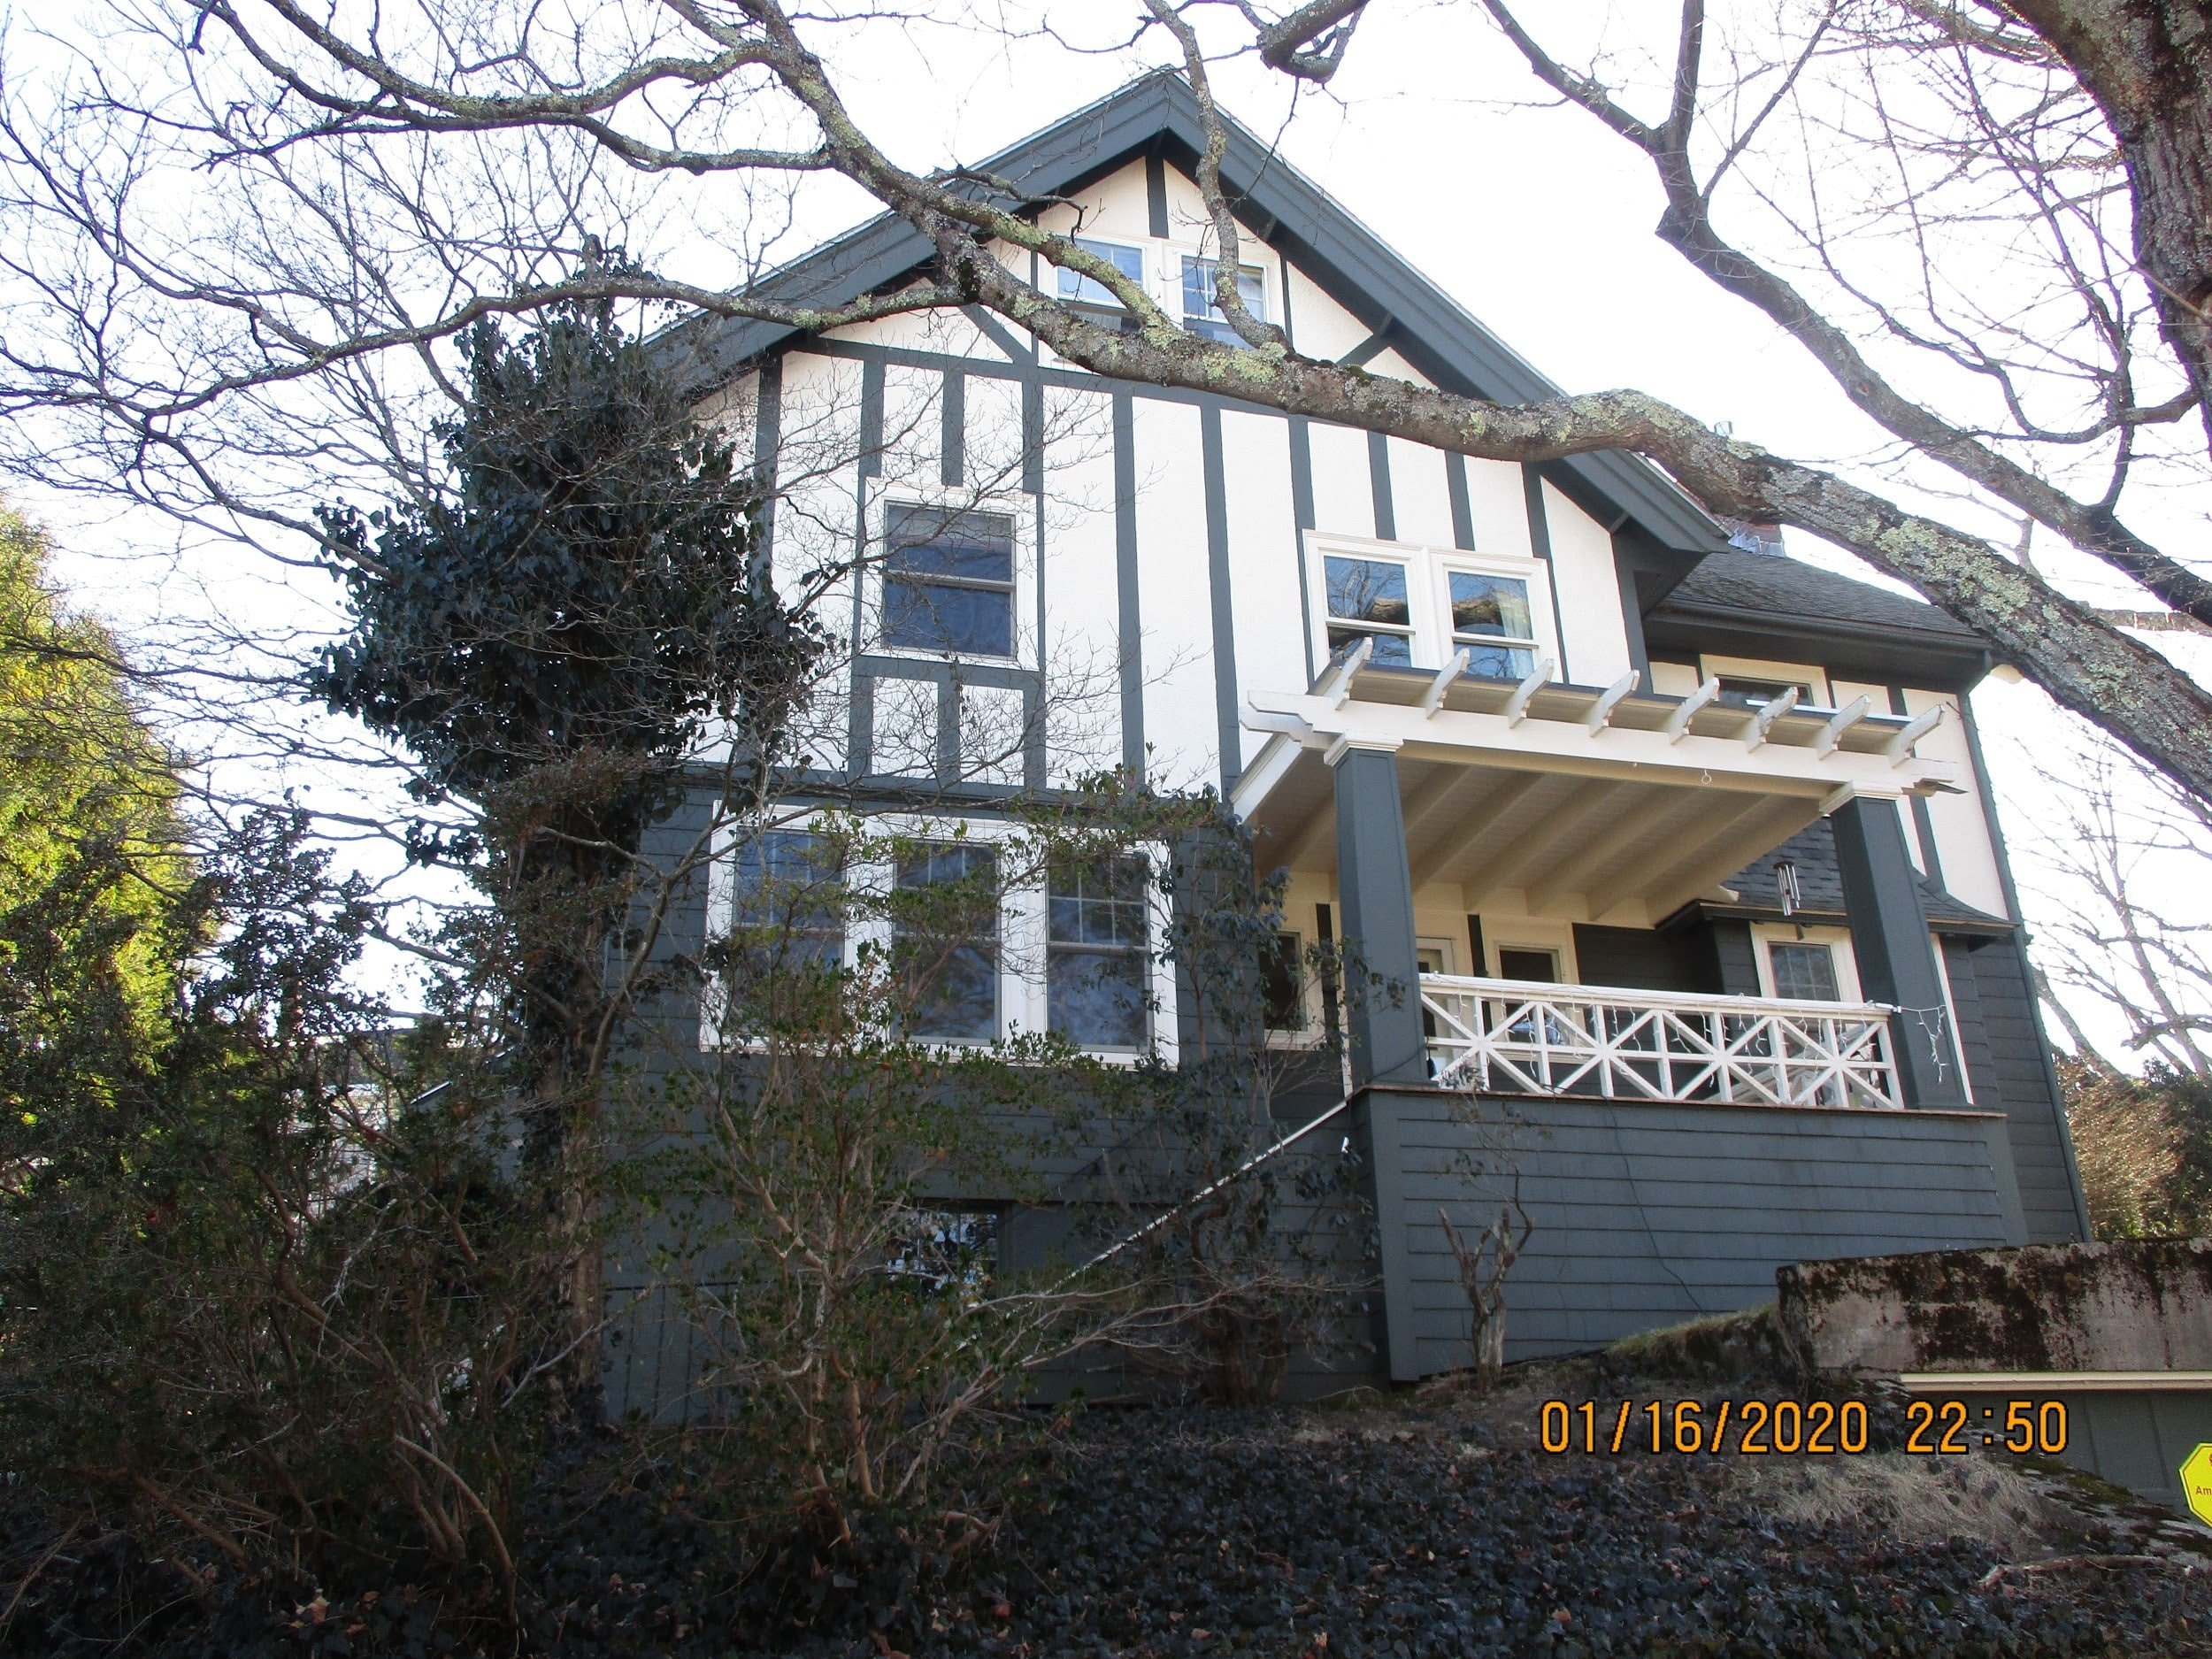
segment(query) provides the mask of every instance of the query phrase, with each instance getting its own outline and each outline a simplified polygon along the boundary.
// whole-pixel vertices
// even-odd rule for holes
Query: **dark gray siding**
[[[1642,1330],[1770,1300],[1776,1268],[1788,1262],[2005,1244],[2002,1119],[1992,1114],[1705,1107],[1619,1102],[1523,1100],[1487,1107],[1488,1124],[1471,1128],[1453,1097],[1426,1091],[1387,1091],[1395,1121],[1420,1370],[1425,1373],[1467,1364],[1467,1306],[1437,1213],[1446,1208],[1464,1233],[1492,1221],[1515,1165],[1535,1231],[1508,1285],[1509,1359],[1586,1348]]]
[[[1702,929],[1663,933],[1650,929],[1625,928],[1582,924],[1574,926],[1575,956],[1583,984],[1662,991],[1717,993],[1722,989],[1709,935]]]
[[[1953,935],[1943,937],[1945,958],[1976,1104],[2006,1113],[2028,1233],[2032,1242],[2064,1242],[2082,1236],[2062,1139],[2061,1104],[2054,1096],[2020,952],[2013,939],[1983,939]]]

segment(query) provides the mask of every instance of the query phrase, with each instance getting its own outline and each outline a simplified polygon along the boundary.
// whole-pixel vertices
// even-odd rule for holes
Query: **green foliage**
[[[541,1213],[494,1160],[495,1105],[464,1074],[429,1100],[410,1104],[404,1076],[375,1070],[374,1018],[342,985],[371,915],[357,884],[334,884],[296,813],[262,812],[214,852],[156,929],[169,991],[154,1038],[122,998],[92,1002],[32,1039],[0,1032],[0,1067],[37,1079],[42,1109],[0,1125],[0,1460],[116,1514],[131,1513],[142,1540],[215,1547],[242,1566],[437,1563],[513,1588],[506,1541],[539,1417],[527,1381],[548,1341]]]
[[[2139,1079],[2103,1072],[2076,1061],[2060,1062],[2071,1134],[2096,1236],[2101,1238],[2198,1236],[2212,1232],[2212,1079],[2153,1064]]]
[[[0,508],[0,1012],[21,1043],[76,1018],[87,1003],[111,1001],[147,1035],[170,989],[165,970],[172,953],[163,935],[175,893],[189,878],[174,810],[180,788],[169,758],[134,713],[119,657],[105,633],[89,620],[66,616],[46,575],[47,544],[42,534],[19,515]],[[35,1102],[12,1094],[4,1102],[11,1115],[35,1109]]]
[[[452,498],[361,515],[350,508],[325,510],[326,533],[347,551],[344,572],[356,623],[352,638],[329,649],[310,684],[314,694],[406,745],[424,764],[423,793],[484,801],[542,769],[595,754],[628,761],[631,770],[590,805],[599,835],[631,847],[709,717],[738,718],[758,734],[772,731],[816,642],[778,599],[755,552],[760,489],[722,434],[694,419],[683,389],[661,372],[648,344],[626,336],[605,302],[558,306],[517,341],[486,321],[465,335],[470,394],[464,415],[439,429],[456,482]]]

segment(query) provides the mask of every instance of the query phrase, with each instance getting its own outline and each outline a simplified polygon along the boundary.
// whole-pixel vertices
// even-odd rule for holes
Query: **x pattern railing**
[[[1890,1046],[1887,1009],[1880,1005],[1663,993],[1424,974],[1420,982],[1424,1023],[1436,1081],[1446,1087],[1529,1094],[1752,1104],[1894,1109],[1901,1105]]]

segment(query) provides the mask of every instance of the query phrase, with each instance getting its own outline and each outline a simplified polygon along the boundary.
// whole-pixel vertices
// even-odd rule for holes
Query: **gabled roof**
[[[1376,330],[1389,326],[1388,344],[1443,389],[1515,405],[1563,396],[1558,388],[1242,126],[1231,120],[1222,173],[1243,219],[1355,317]],[[1025,208],[1074,191],[1154,150],[1190,173],[1204,139],[1198,102],[1181,76],[1164,69],[1147,75],[979,164],[973,172],[1006,183],[1014,194],[990,192],[1000,202]],[[1663,547],[1696,555],[1724,547],[1727,534],[1690,498],[1640,457],[1609,450],[1548,464],[1544,472],[1611,528],[1633,523]],[[929,260],[933,251],[921,234],[895,214],[885,214],[762,280],[755,292],[794,303],[833,304],[893,284]],[[707,321],[691,342],[704,361],[706,382],[717,385],[792,337],[788,327],[749,319]]]

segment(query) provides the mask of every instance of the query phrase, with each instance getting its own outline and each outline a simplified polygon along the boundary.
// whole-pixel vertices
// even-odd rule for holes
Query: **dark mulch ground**
[[[606,1463],[575,1462],[547,1493],[532,1576],[544,1600],[535,1647],[569,1659],[765,1652],[826,1655],[1208,1655],[1244,1653],[1350,1659],[1491,1655],[1558,1659],[1628,1655],[2212,1655],[2212,1573],[2183,1547],[2081,1515],[2001,1545],[1959,1537],[1907,1542],[1873,1517],[1816,1523],[1778,1519],[1724,1458],[1546,1455],[1532,1444],[1534,1394],[1484,1402],[1433,1396],[1360,1409],[1094,1411],[1073,1429],[1047,1497],[953,1562],[920,1555],[899,1541],[828,1563],[794,1562],[734,1591],[674,1485],[628,1477],[609,1485]],[[303,1586],[189,1583],[175,1564],[136,1562],[114,1543],[58,1556],[31,1587],[0,1646],[19,1652],[109,1652],[128,1621],[141,1649],[163,1653],[426,1654],[476,1649],[478,1638],[402,1590],[313,1602]],[[12,1582],[38,1552],[19,1525],[5,1543]],[[733,1632],[774,1617],[781,1633],[733,1647]]]

